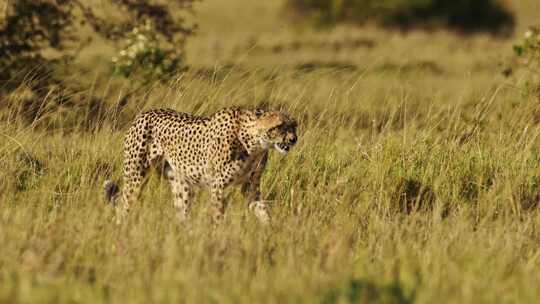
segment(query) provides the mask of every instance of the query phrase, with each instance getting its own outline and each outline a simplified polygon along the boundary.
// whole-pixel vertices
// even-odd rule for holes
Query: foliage
[[[413,27],[445,27],[463,32],[485,31],[495,33],[509,34],[514,24],[514,19],[511,13],[497,0],[464,0],[456,1],[434,0],[298,0],[288,0],[288,7],[298,14],[308,16],[318,25],[326,25],[344,22],[357,23],[374,22],[381,25],[406,29]]]
[[[127,36],[125,40],[125,47],[120,51],[118,56],[113,57],[112,61],[114,66],[114,73],[128,77],[134,73],[141,74],[150,74],[160,76],[178,71],[182,66],[182,56],[177,49],[163,49],[159,44],[159,38],[151,21],[148,20],[144,25],[135,27]]]
[[[532,67],[537,68],[540,66],[540,28],[532,27],[524,33],[524,39],[519,43],[514,46],[514,50],[517,55],[525,59],[525,64]]]
[[[69,34],[73,26],[73,2],[65,0],[45,0],[41,1],[29,0],[19,0],[17,1],[8,1],[5,15],[0,22],[0,71],[0,89],[11,88],[18,85],[24,76],[24,69],[30,66],[35,69],[41,69],[46,60],[41,51],[47,49],[62,51],[67,47],[67,42],[75,38]]]
[[[524,37],[520,42],[514,45],[514,52],[521,60],[520,65],[526,68],[530,75],[525,84],[525,91],[532,94],[540,97],[540,28],[532,27],[525,32]]]
[[[109,41],[114,43],[121,39],[143,20],[148,20],[154,24],[155,35],[174,47],[176,57],[181,57],[186,37],[193,34],[195,27],[187,24],[184,18],[179,14],[191,10],[194,0],[155,1],[145,0],[107,0],[106,4],[123,13],[122,16],[112,17],[100,11],[94,6],[78,0],[19,0],[8,1],[5,15],[0,22],[0,69],[2,73],[0,77],[0,91],[11,91],[19,86],[27,77],[28,73],[40,69],[48,69],[51,62],[57,62],[71,59],[81,47],[85,45],[86,41],[82,41],[82,37],[76,35],[82,24],[87,25],[97,34]],[[54,51],[54,56],[45,56],[43,51]],[[33,86],[39,86],[44,84],[39,82]]]

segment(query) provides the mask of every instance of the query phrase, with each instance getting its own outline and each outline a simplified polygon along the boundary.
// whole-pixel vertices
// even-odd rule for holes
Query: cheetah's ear
[[[257,121],[258,128],[264,130],[268,130],[281,125],[285,122],[285,120],[283,116],[278,114],[278,113],[267,112],[262,115],[261,116]]]

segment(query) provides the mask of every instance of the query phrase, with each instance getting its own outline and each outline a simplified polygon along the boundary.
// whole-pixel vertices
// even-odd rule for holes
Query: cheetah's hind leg
[[[173,197],[173,205],[176,211],[178,221],[181,223],[185,223],[188,218],[190,213],[193,196],[193,191],[192,187],[185,179],[178,175],[178,172],[175,172],[168,162],[165,161],[164,166],[163,164],[161,174],[169,181],[171,190]]]

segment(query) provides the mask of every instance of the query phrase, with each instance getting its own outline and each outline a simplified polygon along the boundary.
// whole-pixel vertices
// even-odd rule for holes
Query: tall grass
[[[271,40],[269,32],[261,33],[259,41],[269,41],[270,48],[246,49],[242,33],[231,33],[232,41],[223,42],[219,51],[204,48],[215,37],[202,35],[188,47],[192,68],[168,82],[115,78],[98,69],[70,71],[67,78],[73,89],[46,91],[34,108],[24,87],[0,102],[0,303],[147,303],[151,302],[198,303],[533,303],[540,297],[538,269],[540,265],[539,235],[540,165],[538,137],[540,133],[538,98],[524,93],[512,84],[520,78],[505,79],[497,73],[497,57],[511,51],[510,43],[483,37],[466,40],[446,33],[418,34],[402,37],[376,31],[357,32],[337,31],[330,33],[308,33],[299,39],[300,47],[285,50],[273,47],[292,40],[290,32]],[[264,197],[272,202],[273,225],[262,228],[250,214],[238,189],[227,194],[229,205],[224,222],[215,227],[210,223],[208,193],[198,192],[192,216],[187,226],[176,223],[167,182],[154,175],[124,224],[115,225],[113,208],[104,202],[101,185],[106,178],[120,179],[123,134],[135,115],[151,107],[171,107],[181,111],[205,115],[227,106],[255,107],[261,105],[283,110],[299,120],[299,143],[287,157],[273,152],[262,185]],[[373,46],[346,49],[316,48],[312,41],[347,41],[351,33],[374,41]],[[58,103],[65,94],[71,102]],[[348,63],[348,68],[333,63]]]
[[[537,138],[540,128],[535,122],[536,100],[524,98],[509,104],[516,93],[506,87],[462,97],[478,101],[450,103],[444,98],[416,98],[425,93],[404,86],[401,77],[389,77],[383,88],[358,85],[370,81],[361,74],[340,75],[348,80],[332,82],[333,72],[307,76],[282,70],[272,81],[260,71],[244,73],[231,72],[220,80],[187,73],[182,80],[167,86],[155,84],[117,110],[117,92],[111,93],[101,110],[103,119],[99,128],[88,129],[73,122],[64,112],[45,104],[37,122],[25,123],[16,105],[2,110],[11,119],[2,123],[4,146],[2,152],[0,234],[3,254],[0,259],[0,298],[6,302],[222,302],[345,302],[349,301],[430,302],[445,298],[460,302],[531,301],[536,298],[538,255],[536,226],[540,219],[536,206],[540,192],[540,176]],[[289,156],[273,155],[262,185],[265,197],[273,202],[273,226],[264,229],[246,211],[246,203],[236,190],[229,194],[230,205],[225,222],[215,228],[209,223],[207,193],[200,193],[188,228],[176,224],[166,183],[155,176],[124,226],[113,225],[113,210],[102,201],[101,184],[106,177],[120,178],[122,132],[134,114],[152,106],[167,106],[201,115],[229,105],[255,106],[262,103],[285,110],[299,119],[301,141]],[[40,121],[55,121],[58,128],[40,128]],[[91,112],[79,112],[80,118],[91,116]]]

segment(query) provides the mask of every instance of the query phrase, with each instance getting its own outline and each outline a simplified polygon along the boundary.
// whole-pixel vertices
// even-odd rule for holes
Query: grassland
[[[512,41],[539,17],[535,0],[509,1],[518,16],[517,36],[505,41],[484,35],[465,37],[442,31],[401,34],[370,28],[359,29],[342,27],[324,33],[291,27],[280,15],[280,1],[208,1],[197,5],[200,33],[186,46],[190,70],[167,83],[111,77],[104,66],[111,50],[95,45],[80,56],[77,68],[64,73],[73,84],[73,91],[50,90],[37,106],[29,104],[26,90],[22,89],[0,103],[0,303],[536,303],[540,297],[540,213],[537,205],[540,200],[540,102],[521,88],[528,76],[518,71],[506,79],[500,72],[512,64]],[[262,228],[246,210],[246,203],[236,189],[228,194],[229,208],[225,221],[217,227],[210,225],[206,192],[198,193],[191,222],[187,227],[176,224],[167,184],[157,177],[151,179],[140,201],[124,225],[114,225],[114,209],[103,202],[101,186],[105,178],[120,179],[122,136],[133,116],[150,107],[169,107],[202,115],[232,105],[252,107],[262,105],[284,110],[299,120],[299,145],[286,157],[273,153],[262,187],[266,198],[273,202],[273,225]],[[58,105],[56,96],[70,95],[70,102]]]

